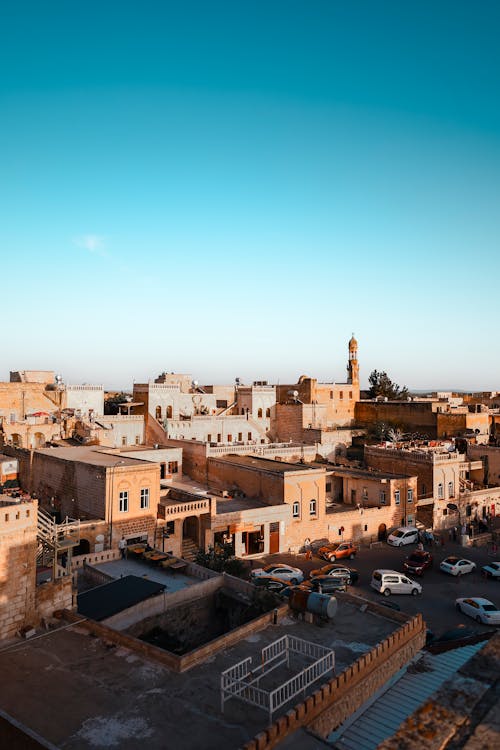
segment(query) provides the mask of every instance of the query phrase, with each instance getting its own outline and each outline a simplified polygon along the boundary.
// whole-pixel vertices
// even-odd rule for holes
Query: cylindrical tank
[[[291,594],[289,601],[290,608],[296,611],[302,612],[307,611],[325,618],[332,619],[335,617],[337,610],[337,599],[327,594],[322,594],[301,589],[295,589]]]
[[[332,620],[335,616],[337,611],[337,601],[335,597],[326,594],[322,594],[315,592],[311,592],[307,601],[307,611]]]

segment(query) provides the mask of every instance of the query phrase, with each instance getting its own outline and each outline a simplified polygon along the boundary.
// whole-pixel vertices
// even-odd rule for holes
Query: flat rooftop
[[[165,586],[166,593],[172,593],[181,589],[200,583],[200,579],[191,575],[179,572],[174,573],[166,569],[150,565],[146,562],[142,560],[129,558],[125,559],[119,558],[119,559],[99,564],[94,564],[92,567],[118,580],[125,577],[130,576],[138,577],[151,582]],[[168,540],[165,540],[165,549],[168,550]]]
[[[359,611],[359,607],[339,599],[338,613],[334,621],[319,627],[289,617],[243,639],[236,645],[212,656],[205,663],[182,674],[176,674],[154,661],[147,661],[136,652],[114,646],[90,635],[76,625],[64,630],[44,632],[41,638],[17,642],[14,648],[0,651],[0,707],[11,716],[63,750],[101,750],[105,748],[163,750],[167,747],[182,750],[236,750],[269,724],[266,712],[232,699],[226,703],[224,715],[220,710],[220,673],[248,656],[260,664],[260,650],[287,633],[334,649],[337,674],[396,629],[396,624],[382,617]]]
[[[346,476],[354,478],[367,479],[374,479],[378,480],[387,479],[409,479],[412,475],[408,474],[390,473],[374,469],[365,469],[336,466],[328,469],[328,472],[335,476]]]
[[[212,457],[207,460],[214,460],[221,461],[234,465],[279,474],[283,474],[291,472],[319,471],[324,472],[326,467],[322,466],[321,469],[319,466],[313,467],[307,464],[288,463],[284,461],[280,461],[264,458],[257,457],[250,455],[239,455],[229,454],[217,458]]]
[[[36,449],[36,453],[47,455],[63,460],[75,462],[79,462],[108,467],[127,466],[138,466],[139,461],[143,464],[148,462],[143,460],[124,456],[118,453],[107,452],[100,447],[96,446],[82,446],[68,447],[64,447]]]

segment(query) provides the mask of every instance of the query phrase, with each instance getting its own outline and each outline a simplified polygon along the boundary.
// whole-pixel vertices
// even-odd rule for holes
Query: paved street
[[[455,599],[464,596],[481,596],[490,599],[500,608],[500,582],[483,579],[479,571],[482,565],[493,559],[488,556],[486,548],[464,548],[457,544],[447,543],[444,548],[435,548],[431,550],[434,556],[434,566],[417,579],[423,586],[423,594],[419,597],[392,595],[389,600],[397,603],[403,611],[413,614],[422,612],[429,628],[438,636],[444,632],[461,624],[474,629],[486,631],[491,628],[479,624],[455,610]],[[371,549],[362,547],[354,560],[338,560],[338,564],[344,563],[357,569],[361,575],[357,585],[351,588],[352,593],[356,593],[376,601],[384,598],[369,586],[373,569],[380,568],[402,570],[403,559],[415,549],[415,544],[402,548],[393,548],[385,543]],[[328,564],[315,555],[310,561],[302,554],[274,554],[253,561],[254,568],[273,562],[281,562],[290,564],[302,569],[308,578],[310,570]],[[479,569],[459,579],[441,572],[438,564],[447,556],[452,554],[474,561]]]

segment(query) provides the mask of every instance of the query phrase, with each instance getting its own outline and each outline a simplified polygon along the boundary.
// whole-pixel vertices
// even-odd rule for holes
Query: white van
[[[373,572],[371,582],[371,587],[386,596],[393,594],[410,594],[415,596],[422,593],[422,587],[420,583],[416,582],[409,578],[404,574],[397,571],[390,570],[378,569]]]
[[[418,542],[418,529],[412,526],[408,526],[404,527],[399,527],[388,536],[387,543],[392,546],[400,547],[400,546]]]

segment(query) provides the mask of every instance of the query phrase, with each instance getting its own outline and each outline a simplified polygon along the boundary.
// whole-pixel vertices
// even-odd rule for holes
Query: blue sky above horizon
[[[500,235],[500,5],[496,2],[342,2],[335,0],[268,2],[28,2],[7,0],[0,9],[0,239],[5,331],[0,380],[12,369],[56,368],[68,382],[102,382],[109,387],[127,387],[165,370],[192,373],[201,382],[231,382],[233,378],[293,381],[304,372],[322,379],[344,380],[348,340],[353,330],[359,342],[362,383],[375,367],[412,388],[500,389],[499,309]]]

